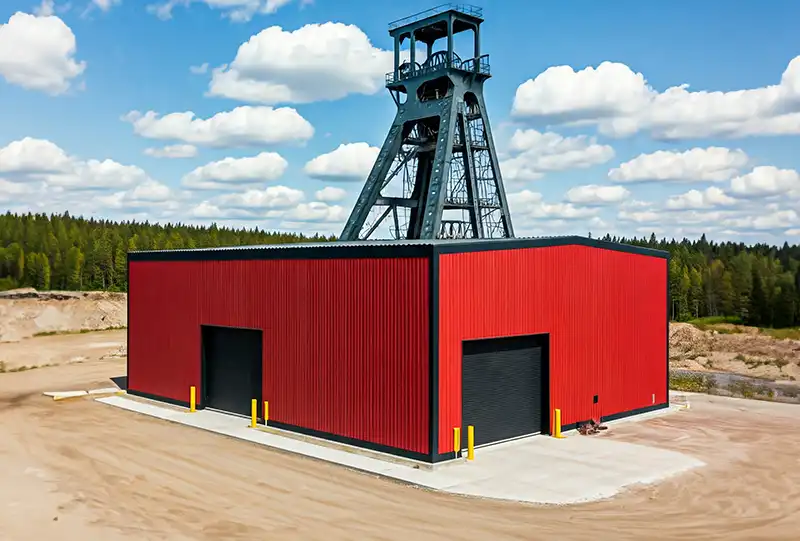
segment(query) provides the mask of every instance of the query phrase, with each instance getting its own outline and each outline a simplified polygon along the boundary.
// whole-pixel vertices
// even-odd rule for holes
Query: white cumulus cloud
[[[9,206],[10,210],[18,212],[63,212],[67,210],[76,215],[103,216],[105,211],[113,211],[130,216],[132,212],[144,212],[151,217],[176,206],[180,198],[168,186],[152,178],[142,169],[134,165],[125,165],[110,159],[83,159],[69,154],[51,141],[27,137],[0,148],[0,200]]]
[[[682,210],[685,209],[708,209],[716,207],[728,206],[737,204],[737,200],[731,197],[718,187],[712,186],[703,191],[695,190],[694,189],[680,195],[670,197],[665,204],[668,209]]]
[[[625,221],[630,221],[640,223],[649,223],[658,222],[661,218],[661,214],[653,210],[643,210],[639,211],[631,210],[623,210],[618,213],[618,219]]]
[[[649,85],[644,75],[621,63],[607,62],[577,70],[569,66],[551,67],[518,87],[513,104],[513,114],[518,117],[544,119],[554,124],[567,123],[596,124],[602,134],[623,137],[645,130],[660,139],[682,139],[712,137],[738,137],[756,135],[800,134],[800,55],[789,63],[777,84],[756,88],[730,91],[690,90],[688,84],[679,84],[660,92]]]
[[[541,193],[525,190],[508,194],[508,200],[513,219],[518,215],[524,218],[571,220],[592,218],[600,211],[596,208],[576,206],[570,203],[549,203],[545,202]]]
[[[98,160],[94,159],[84,160],[69,155],[62,149],[51,141],[27,137],[0,148],[0,174],[16,182],[45,183],[46,186],[73,189],[102,189],[131,187],[151,180],[145,171],[136,166],[122,164],[110,159]]]
[[[347,220],[348,215],[347,211],[342,207],[337,205],[329,205],[324,202],[312,202],[308,203],[302,203],[295,208],[286,213],[283,218],[287,222],[311,222],[334,223],[342,223]]]
[[[294,208],[305,199],[304,193],[300,190],[283,186],[271,186],[264,189],[252,189],[241,193],[227,194],[217,197],[213,201],[216,205],[222,208],[257,209],[287,209]]]
[[[198,151],[196,146],[188,144],[178,144],[174,145],[169,145],[159,148],[153,147],[145,149],[144,153],[149,156],[159,158],[170,158],[174,159],[183,158],[189,158],[197,156]]]
[[[380,151],[378,147],[373,147],[363,141],[357,143],[341,144],[333,151],[318,156],[306,163],[304,170],[310,177],[330,180],[347,181],[361,181],[366,180]]]
[[[136,134],[152,139],[181,141],[188,144],[213,147],[242,147],[306,141],[314,135],[314,127],[294,109],[286,107],[276,109],[268,106],[242,106],[226,112],[221,112],[207,119],[197,118],[192,111],[171,113],[162,116],[152,110],[147,112],[131,111],[122,118],[132,124]]]
[[[682,152],[660,150],[649,154],[642,154],[609,171],[608,178],[618,182],[630,182],[653,181],[719,182],[731,179],[748,163],[749,157],[741,150],[733,150],[721,147],[711,147],[707,148],[695,148]]]
[[[295,230],[301,229],[306,230],[309,223],[322,224],[329,226],[342,224],[347,219],[347,212],[343,207],[320,201],[306,202],[305,194],[300,190],[284,186],[271,186],[264,189],[253,189],[238,193],[220,195],[195,205],[189,212],[193,217],[204,219],[221,219],[256,220],[276,222],[283,228]]]
[[[341,188],[328,186],[320,190],[316,191],[315,195],[317,200],[321,202],[337,202],[342,200],[346,197],[347,193],[344,189]]]
[[[53,174],[43,177],[49,185],[67,187],[75,189],[108,189],[112,188],[134,186],[151,180],[145,171],[134,165],[124,165],[110,159],[100,160],[91,159],[86,161],[76,161],[72,170],[66,173]]]
[[[782,231],[788,227],[800,225],[800,214],[796,211],[792,209],[781,209],[758,216],[754,215],[723,220],[722,225],[729,227],[739,229],[765,231],[765,230]]]
[[[505,179],[510,180],[522,181],[538,179],[548,172],[589,167],[606,162],[615,156],[613,148],[607,145],[598,144],[595,138],[583,135],[567,137],[551,132],[543,133],[532,129],[527,130],[517,130],[512,137],[509,145],[512,156],[501,163],[501,171]]]
[[[4,147],[0,148],[0,173],[18,173],[22,174],[41,173],[61,173],[70,171],[74,166],[75,160],[68,156],[66,152],[57,145],[48,140],[26,137],[20,140],[13,141]]]
[[[130,190],[124,191],[119,191],[106,195],[96,195],[91,202],[96,203],[106,209],[132,211],[149,210],[155,208],[162,208],[168,205],[169,201],[175,196],[172,190],[166,185],[151,179],[148,179]]]
[[[276,25],[262,30],[240,46],[233,61],[215,69],[209,87],[209,95],[229,98],[247,102],[271,104],[284,103],[305,103],[323,100],[335,100],[350,94],[373,94],[384,88],[384,74],[392,68],[393,53],[373,46],[365,33],[357,26],[334,22],[309,24],[293,31],[287,31]]]
[[[621,186],[603,186],[594,184],[575,187],[569,190],[566,195],[568,201],[572,203],[598,205],[616,203],[622,202],[631,195],[627,189]]]
[[[226,158],[206,164],[195,169],[183,177],[182,182],[183,186],[190,189],[211,190],[230,189],[242,185],[276,180],[282,176],[288,167],[288,163],[280,154],[273,152],[263,152],[255,156],[240,158]]]
[[[65,24],[63,20],[52,14],[52,6],[44,5],[40,7],[41,17],[19,12],[12,15],[6,24],[0,24],[0,74],[7,82],[29,89],[41,91],[53,95],[62,94],[70,88],[72,81],[83,73],[86,67],[86,62],[77,60],[75,56],[77,49],[76,38],[70,27]]]
[[[731,179],[731,191],[741,197],[762,197],[789,194],[795,196],[800,196],[800,174],[794,170],[782,169],[772,166],[760,166],[754,168],[751,172]]]

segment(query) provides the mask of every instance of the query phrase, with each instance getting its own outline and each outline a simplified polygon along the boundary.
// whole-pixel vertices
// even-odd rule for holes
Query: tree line
[[[266,244],[334,241],[336,237],[264,231],[259,229],[233,229],[212,225],[207,227],[130,221],[118,222],[60,215],[6,213],[0,216],[0,290],[29,286],[44,290],[127,290],[127,251],[153,249],[160,250]],[[639,238],[613,237],[606,235],[603,240],[665,250],[671,253],[669,276],[671,297],[670,308],[672,319],[680,321],[712,316],[727,316],[755,326],[784,327],[800,325],[800,245],[778,247],[765,244],[716,243],[703,236],[696,241],[658,239],[654,236]]]
[[[178,224],[151,224],[147,222],[119,222],[73,217],[66,213],[59,215],[6,213],[0,216],[0,291],[26,286],[34,287],[41,290],[94,290],[127,291],[127,252],[139,250],[165,250],[248,245],[330,241],[336,238],[317,235],[307,236],[300,234],[264,231],[257,228],[236,230],[215,225],[200,227]]]

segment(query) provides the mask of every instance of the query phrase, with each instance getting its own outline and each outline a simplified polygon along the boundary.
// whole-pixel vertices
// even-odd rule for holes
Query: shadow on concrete
[[[110,378],[113,383],[121,390],[127,390],[127,385],[128,377],[126,376],[116,376],[118,377],[114,377]]]

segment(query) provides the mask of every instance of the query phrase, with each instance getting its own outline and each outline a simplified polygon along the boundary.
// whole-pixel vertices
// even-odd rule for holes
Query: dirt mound
[[[671,353],[686,353],[696,351],[706,351],[712,348],[714,341],[714,335],[701,330],[693,325],[686,323],[671,323],[669,327],[669,344]]]
[[[779,340],[760,332],[755,328],[733,325],[718,326],[718,330],[702,330],[688,323],[671,323],[669,332],[670,354],[670,365],[674,368],[730,372],[758,378],[780,381],[800,381],[800,341],[787,339]]]
[[[118,328],[127,326],[127,297],[126,293],[56,291],[40,292],[30,288],[5,291],[0,296],[0,342],[19,340],[43,333],[74,332]]]

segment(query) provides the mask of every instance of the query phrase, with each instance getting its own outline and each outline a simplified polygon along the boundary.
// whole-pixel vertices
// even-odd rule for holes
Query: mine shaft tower
[[[480,26],[483,21],[482,9],[472,6],[447,4],[389,24],[389,32],[394,40],[394,70],[386,75],[386,85],[398,107],[395,119],[340,238],[344,241],[372,239],[423,239],[508,238],[514,235],[483,95],[483,84],[491,76],[488,55],[480,55]],[[463,60],[454,50],[454,36],[470,29],[474,34],[474,50],[472,56]],[[422,63],[417,60],[418,41],[427,45],[427,55]],[[401,62],[401,45],[409,39],[408,60]],[[438,40],[446,40],[446,50],[433,51]]]

